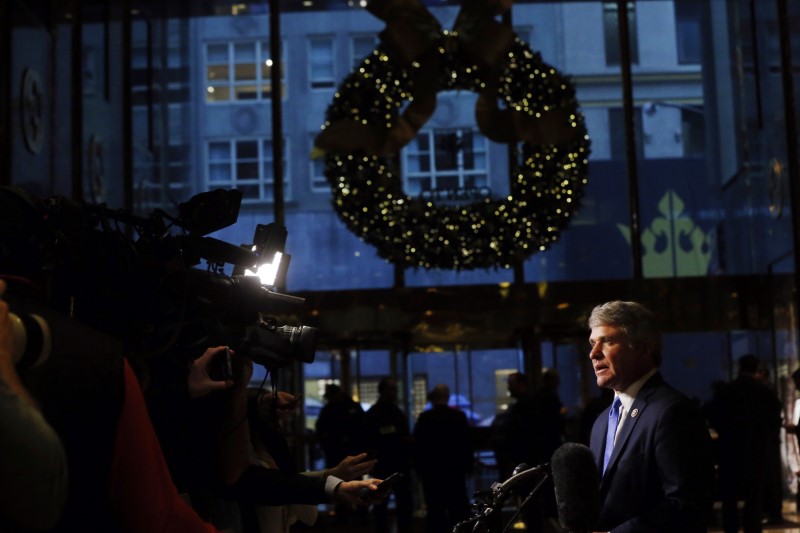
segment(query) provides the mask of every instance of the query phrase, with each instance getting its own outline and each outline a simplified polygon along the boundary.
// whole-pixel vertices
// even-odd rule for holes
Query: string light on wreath
[[[325,155],[325,174],[332,188],[334,209],[352,232],[375,247],[380,256],[398,265],[448,269],[504,268],[552,245],[578,209],[587,179],[589,140],[571,83],[505,27],[499,28],[485,12],[470,12],[465,5],[456,24],[470,31],[441,31],[429,18],[410,39],[405,25],[394,29],[391,22],[405,19],[380,10],[385,5],[379,4],[371,10],[384,16],[389,24],[381,36],[383,42],[343,81],[326,113],[324,127],[315,144]],[[405,194],[396,154],[412,138],[434,111],[436,92],[443,90],[469,90],[479,94],[475,117],[481,132],[493,141],[511,144],[516,155],[510,163],[510,194],[502,199],[484,198],[461,207]],[[495,37],[496,48],[486,53],[487,32]],[[421,6],[410,0],[402,5],[420,15]]]

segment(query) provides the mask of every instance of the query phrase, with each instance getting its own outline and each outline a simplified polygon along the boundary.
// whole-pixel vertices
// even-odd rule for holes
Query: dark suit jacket
[[[637,395],[619,434],[606,474],[602,477],[600,489],[601,511],[595,530],[618,533],[655,531],[686,532],[706,531],[706,520],[713,498],[714,471],[710,437],[698,407],[685,396],[665,383],[658,372],[647,381]],[[607,409],[596,419],[591,436],[591,447],[601,475],[607,428]]]
[[[466,476],[472,471],[473,449],[470,428],[465,414],[461,411],[445,405],[434,405],[430,410],[424,411],[419,415],[413,431],[416,465],[417,471],[424,480],[451,479],[456,483],[463,484]]]

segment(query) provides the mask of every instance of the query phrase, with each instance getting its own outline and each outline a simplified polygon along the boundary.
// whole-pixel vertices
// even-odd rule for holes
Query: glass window
[[[517,369],[520,362],[519,351],[515,349],[472,350],[469,346],[442,346],[429,352],[411,352],[408,361],[408,374],[414,377],[410,398],[412,407],[410,414],[413,422],[423,410],[431,408],[426,397],[431,388],[438,383],[444,383],[450,388],[451,396],[449,404],[465,412],[472,425],[489,425],[496,414],[507,407],[506,382],[507,375]]]
[[[351,39],[351,68],[354,69],[359,66],[364,59],[374,51],[378,43],[377,35],[372,34],[367,35],[354,35]]]
[[[626,151],[625,123],[624,110],[619,108],[608,108],[609,120],[609,134],[612,160],[624,160],[627,158]],[[644,138],[642,132],[642,109],[638,107],[634,107],[633,115],[634,121],[635,144],[637,157],[644,157]]]
[[[464,128],[438,129],[421,132],[405,150],[406,171],[405,173],[406,193],[413,196],[428,193],[485,187],[489,185],[488,181],[487,139],[476,130]]]
[[[592,144],[588,182],[580,199],[581,207],[550,248],[526,258],[524,282],[627,277],[630,273],[629,217],[625,159],[625,126],[621,106],[617,5],[627,6],[633,62],[647,63],[647,73],[637,67],[634,82],[634,136],[638,162],[640,224],[645,231],[667,216],[676,229],[686,216],[704,233],[694,233],[698,276],[710,271],[703,266],[710,260],[715,273],[748,273],[787,245],[780,239],[792,231],[770,231],[770,239],[755,239],[752,216],[742,216],[736,208],[740,201],[750,206],[756,197],[785,202],[787,188],[750,169],[767,169],[773,154],[784,165],[784,138],[773,126],[781,124],[781,89],[774,66],[779,64],[775,15],[760,2],[714,2],[709,0],[617,1],[552,1],[516,3],[512,9],[514,30],[548,64],[573,81]],[[270,134],[271,109],[262,108],[257,132],[235,132],[225,106],[207,106],[207,102],[259,102],[270,98],[267,16],[262,14],[234,17],[224,8],[225,16],[196,18],[175,25],[163,39],[156,24],[149,41],[136,41],[133,56],[138,146],[136,187],[145,188],[144,176],[167,192],[167,181],[187,175],[186,191],[247,181],[249,202],[271,193],[258,187],[272,179],[269,147],[252,144]],[[327,261],[312,261],[297,281],[309,288],[392,286],[392,270],[326,202],[323,160],[308,161],[308,133],[319,129],[332,102],[332,85],[375,48],[383,24],[355,4],[315,5],[309,8],[280,6],[291,10],[281,19],[286,45],[284,83],[302,105],[283,106],[283,128],[295,151],[286,155],[300,181],[285,215],[310,229],[292,228],[292,235],[303,235],[313,258],[323,253]],[[466,101],[469,89],[452,96],[440,89],[435,113],[400,154],[403,188],[411,197],[446,189],[476,187],[491,180],[492,193],[499,199],[510,193],[514,160],[507,143],[488,141],[478,134],[474,101]],[[406,286],[480,283],[513,276],[511,271],[439,272],[408,268],[403,275]],[[204,143],[188,151],[183,172],[176,161],[164,164],[149,146],[191,145],[196,138]],[[444,28],[452,28],[453,6],[424,5]],[[226,148],[205,161],[205,141],[223,142]],[[790,217],[772,220],[765,207],[759,223],[783,228]],[[676,241],[674,275],[683,275],[682,242]],[[166,118],[163,101],[181,101],[185,107]],[[663,238],[653,237],[659,255],[646,261],[660,269]],[[757,246],[735,246],[747,234]],[[240,153],[230,141],[252,142]],[[189,89],[188,80],[202,80],[201,90]],[[703,60],[719,68],[708,76]],[[153,79],[145,73],[149,52]],[[169,72],[158,71],[168,58]],[[648,266],[647,276],[662,275]],[[303,260],[293,257],[293,271]],[[599,255],[607,259],[600,265],[593,259]],[[360,276],[365,270],[381,276]]]
[[[701,17],[703,8],[703,3],[695,0],[676,0],[674,4],[676,24],[676,37],[678,57],[679,64],[700,64],[702,57]]]
[[[687,106],[681,109],[681,137],[683,148],[683,155],[687,157],[701,157],[705,156],[705,113],[702,107],[698,106]]]
[[[527,258],[521,276],[527,290],[547,291],[540,322],[561,331],[568,308],[549,308],[562,288],[575,280],[632,280],[634,260],[642,262],[644,278],[693,278],[772,273],[781,256],[789,273],[795,266],[785,256],[794,235],[788,210],[787,155],[778,34],[773,1],[725,2],[712,0],[604,1],[547,0],[515,3],[512,13],[517,35],[563,75],[573,79],[592,143],[588,181],[580,199],[581,207],[550,248]],[[263,102],[271,97],[266,17],[250,10],[249,16],[199,17],[163,37],[156,23],[149,46],[135,43],[132,60],[136,125],[134,197],[138,205],[174,206],[185,192],[218,187],[238,187],[253,206],[243,208],[238,226],[227,233],[226,242],[249,242],[253,225],[270,216],[273,191],[275,152],[269,139],[271,110],[262,104],[257,132],[235,132],[227,105],[211,106],[208,102]],[[335,83],[375,49],[380,25],[355,2],[281,5],[284,35],[293,53],[282,78],[299,105],[285,106],[282,126],[292,148],[283,154],[287,193],[286,218],[292,262],[288,291],[329,291],[392,288],[398,269],[380,257],[329,205],[323,160],[308,161],[308,137],[324,121]],[[509,193],[515,155],[507,143],[486,141],[476,130],[475,103],[438,92],[437,109],[402,153],[402,171],[404,192],[413,195],[477,186],[490,181],[498,199]],[[708,381],[729,376],[719,366],[742,347],[779,363],[776,381],[797,366],[796,324],[787,319],[793,287],[775,286],[777,336],[732,331],[730,343],[717,332],[690,331],[665,336],[665,352],[689,355],[665,360],[663,374],[701,402],[709,396]],[[450,384],[455,406],[467,410],[475,423],[486,423],[506,403],[505,376],[520,366],[518,350],[449,348],[446,354],[412,351],[408,358],[409,415],[413,416],[425,407],[425,393],[438,382]],[[516,280],[517,269],[457,271],[409,268],[402,274],[406,287],[429,287],[432,300],[441,286],[450,285],[454,295],[471,289],[465,286]],[[342,314],[321,294],[320,323],[328,339],[340,339],[352,321],[366,330],[400,322],[392,301]],[[585,350],[554,341],[540,347],[542,364],[562,370],[562,400],[574,412],[582,395],[582,376],[567,374],[585,360]],[[632,132],[623,119],[617,4],[629,9],[632,62],[646,64],[646,71],[636,68]],[[405,325],[411,339],[425,328],[455,344],[479,329],[489,337],[498,334],[487,322],[456,328],[458,320],[434,312]],[[349,371],[358,370],[361,400],[372,401],[375,378],[388,370],[384,354],[361,352]],[[307,396],[319,406],[323,380],[340,378],[339,373],[313,374],[315,364],[304,366],[309,385]],[[423,2],[444,28],[451,28],[457,5]],[[723,296],[706,307],[709,317],[737,308],[736,296]],[[634,206],[641,235],[642,257],[632,258],[630,223]],[[102,114],[87,100],[86,131],[94,131]],[[625,139],[633,136],[637,160],[628,168]],[[627,174],[634,166],[639,196],[629,197]],[[108,151],[109,175],[120,175],[117,156]],[[332,370],[339,362],[335,354],[317,354]],[[299,187],[287,180],[292,158]],[[242,9],[220,4],[219,14]],[[766,323],[748,315],[746,322]],[[309,36],[324,36],[310,45]],[[203,82],[189,89],[190,79]],[[794,398],[793,387],[783,397]]]
[[[609,66],[615,66],[620,64],[621,56],[620,52],[619,31],[618,10],[616,2],[603,2],[603,25],[605,41],[606,64]],[[634,2],[627,2],[628,24],[630,39],[630,55],[632,64],[638,64],[639,60],[638,53],[638,43],[635,4]]]
[[[236,43],[233,48],[234,52],[234,63],[235,67],[234,76],[234,81],[256,81],[256,43]]]
[[[236,188],[243,192],[243,203],[266,202],[274,202],[274,173],[273,166],[274,158],[271,140],[260,139],[235,139],[237,140],[213,141],[207,143],[207,188]],[[284,198],[291,198],[290,185],[286,178],[287,171],[285,154],[283,160]],[[284,143],[284,155],[287,147]]]
[[[325,157],[323,156],[310,160],[310,186],[312,191],[317,192],[329,192],[330,190],[325,173]],[[316,134],[310,134],[309,153],[310,153],[314,146],[314,141]]]
[[[533,27],[526,25],[524,26],[514,26],[514,32],[520,39],[526,43],[531,44],[531,40],[533,33]]]
[[[271,98],[271,74],[272,62],[270,58],[269,44],[265,41],[249,41],[247,42],[212,43],[206,44],[206,102],[211,103],[218,102],[263,100]],[[282,80],[283,86],[282,95],[286,96],[285,85],[285,69],[282,68]],[[285,59],[285,50],[282,54]]]
[[[167,209],[188,198],[198,187],[192,178],[197,174],[193,169],[191,132],[190,71],[186,41],[187,25],[173,20],[146,23],[136,19],[132,25],[131,88],[133,151],[133,188],[134,210],[141,215],[157,207]],[[165,32],[168,39],[160,39]]]
[[[334,68],[334,42],[333,37],[327,36],[316,36],[309,38],[309,58],[310,80],[311,88],[317,89],[334,87],[335,83]]]

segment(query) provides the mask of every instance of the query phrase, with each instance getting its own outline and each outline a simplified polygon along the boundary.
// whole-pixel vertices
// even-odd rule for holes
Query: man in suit
[[[741,529],[746,533],[759,533],[763,531],[762,514],[767,508],[768,485],[773,475],[777,474],[778,488],[780,484],[780,453],[781,403],[777,396],[760,378],[761,361],[751,353],[738,358],[738,375],[734,380],[719,387],[715,395],[704,407],[709,424],[719,433],[716,441],[719,469],[720,491],[722,506],[723,530],[727,533],[735,533]],[[781,518],[780,512],[770,506],[771,518]],[[779,509],[782,505],[782,495],[779,491]],[[741,500],[745,503],[739,511],[738,505]]]
[[[455,525],[469,516],[469,502],[467,492],[467,476],[471,473],[473,465],[473,449],[470,428],[466,416],[463,412],[448,405],[450,394],[449,386],[439,383],[427,394],[432,409],[424,411],[418,416],[413,433],[415,450],[416,468],[421,480],[427,512],[425,533],[446,533],[453,530]]]
[[[612,301],[596,307],[589,318],[591,358],[598,386],[615,390],[615,400],[610,410],[599,416],[593,427],[590,446],[602,477],[600,486],[601,510],[595,529],[617,533],[651,531],[691,532],[706,531],[706,520],[713,498],[714,473],[710,437],[697,405],[665,382],[658,370],[661,362],[661,336],[652,313],[642,305],[634,302]]]

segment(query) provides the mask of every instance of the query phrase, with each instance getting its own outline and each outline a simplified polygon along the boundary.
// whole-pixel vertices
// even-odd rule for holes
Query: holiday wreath
[[[387,23],[378,47],[343,81],[327,110],[325,123],[315,142],[315,156],[325,155],[325,175],[332,188],[334,209],[353,232],[378,249],[378,255],[398,265],[461,270],[496,267],[507,267],[552,244],[577,210],[587,178],[589,140],[572,84],[505,26],[495,20],[496,15],[511,6],[484,0],[465,0],[452,31],[443,31],[438,22],[417,0],[372,0],[366,8]],[[401,148],[411,141],[435,110],[437,92],[456,89],[475,91],[478,95],[475,112],[478,128],[491,141],[508,144],[514,149],[510,169],[510,195],[499,199],[485,198],[465,206],[439,205],[433,200],[406,195],[395,158]]]

